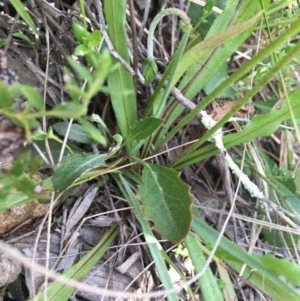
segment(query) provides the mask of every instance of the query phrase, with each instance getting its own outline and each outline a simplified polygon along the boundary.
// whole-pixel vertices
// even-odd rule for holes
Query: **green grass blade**
[[[228,59],[252,33],[257,23],[251,24],[249,22],[251,18],[261,11],[260,0],[251,1],[243,1],[239,10],[236,7],[238,1],[233,2],[225,8],[223,12],[215,21],[209,31],[204,41],[195,46],[189,51],[190,56],[186,53],[183,58],[187,61],[182,61],[178,68],[172,85],[175,85],[176,81],[183,75],[187,68],[189,68],[179,85],[179,89],[183,91],[189,85],[190,87],[184,93],[189,99],[193,99],[198,92],[203,88],[212,77],[218,75],[218,70],[225,64]],[[179,104],[166,120],[164,129],[159,136],[164,138],[170,127],[173,127],[174,122],[183,111],[185,109],[180,105]],[[234,15],[235,17],[232,23],[239,31],[238,35],[234,33],[234,26],[230,26],[226,29],[229,22]],[[208,53],[204,52],[208,41],[211,47]],[[222,40],[222,47],[216,44]],[[232,31],[233,36],[226,36]],[[265,1],[266,7],[269,1]],[[191,59],[195,60],[190,64]],[[212,38],[219,37],[215,40]],[[216,50],[212,52],[213,48]],[[251,3],[249,8],[249,2]]]
[[[79,280],[85,277],[94,267],[106,251],[118,233],[119,229],[118,224],[114,224],[110,229],[103,237],[99,243],[89,252],[76,264],[64,273],[63,276],[67,277],[74,280]],[[51,284],[47,290],[47,301],[64,301],[69,299],[73,292],[74,288],[62,283],[58,279]],[[33,300],[38,301],[43,301],[45,296],[45,292],[42,292]]]
[[[219,288],[216,279],[209,267],[198,280],[198,283],[201,289],[203,296],[204,300],[222,301],[223,299],[222,295]],[[200,243],[191,234],[185,239],[185,244],[188,250],[189,254],[194,266],[196,273],[199,273],[205,264],[206,260],[199,245]]]
[[[10,0],[10,2],[15,9],[22,18],[27,24],[27,25],[31,27],[32,30],[36,33],[38,32],[34,22],[33,21],[31,17],[28,13],[23,3],[19,0]]]
[[[193,153],[197,147],[198,147],[205,141],[215,133],[215,131],[225,124],[231,117],[257,93],[259,92],[261,88],[265,85],[285,66],[300,52],[300,42],[295,44],[295,45],[276,65],[257,81],[257,84],[242,97],[231,109],[212,129],[208,131],[195,143],[180,155],[176,159],[171,165],[174,166],[189,154]],[[223,90],[245,73],[264,59],[266,55],[270,55],[282,44],[300,31],[300,24],[298,23],[293,26],[289,29],[281,36],[251,60],[249,61],[241,68],[231,76],[222,84],[217,88],[198,105],[184,118],[185,120],[183,123],[188,119],[190,120],[195,117],[198,111],[203,105],[208,103],[217,95],[220,90]]]
[[[123,66],[121,66],[108,75],[108,85],[109,89],[117,91],[129,91],[133,93],[117,94],[112,94],[111,99],[118,126],[125,141],[128,136],[129,136],[131,128],[137,119],[137,112],[135,92],[133,78]],[[126,2],[122,0],[104,0],[104,7],[105,15],[108,27],[108,32],[113,45],[114,45],[115,49],[124,60],[129,63],[129,57],[127,49],[128,47],[126,40],[125,30],[126,12]]]
[[[165,289],[172,289],[173,287],[164,259],[162,255],[161,250],[162,249],[160,245],[157,241],[152,231],[148,222],[144,220],[141,206],[139,202],[131,188],[129,184],[121,174],[119,177],[122,183],[119,182],[119,186],[126,198],[129,203],[133,208],[134,213],[142,227],[146,241],[152,256],[155,262],[156,267],[162,283]],[[168,301],[179,301],[177,294],[173,293],[168,295]]]
[[[244,278],[255,286],[259,288],[277,300],[284,301],[295,301],[300,300],[300,292],[298,291],[287,282],[279,278],[278,269],[275,274],[274,271],[268,267],[270,260],[266,260],[264,264],[264,257],[258,257],[250,255],[238,246],[224,237],[220,241],[216,254],[219,258],[225,261],[239,273],[243,265],[246,264],[247,266],[243,275]],[[210,244],[215,242],[217,240],[219,233],[198,218],[194,217],[192,228],[205,242]],[[300,275],[300,267],[293,263],[293,271]],[[276,259],[280,264],[281,259],[272,258],[272,263],[275,264]],[[287,273],[283,275],[287,277]]]
[[[182,58],[180,63],[177,68],[173,80],[172,87],[177,81],[188,69],[190,67],[197,63],[202,56],[208,52],[211,52],[215,47],[219,47],[224,43],[230,43],[231,39],[240,34],[247,29],[261,18],[261,14],[258,14],[251,19],[241,24],[236,25],[231,27],[208,38],[202,42],[195,46],[184,54]],[[191,120],[188,116],[192,113],[190,113],[176,126],[175,126],[173,130],[168,133],[164,139],[159,139],[159,144],[155,146],[157,150],[163,146],[185,125],[187,120],[189,121]],[[230,84],[221,90],[220,87],[223,85],[220,85],[218,89],[218,93],[214,93],[214,98],[209,99],[210,102],[214,99],[224,90],[230,86]],[[207,100],[204,104],[203,100],[197,107],[198,108],[204,109],[209,103]],[[162,137],[164,134],[162,132]]]

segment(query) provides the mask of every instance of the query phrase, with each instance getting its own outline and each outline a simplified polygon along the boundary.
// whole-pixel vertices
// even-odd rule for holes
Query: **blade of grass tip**
[[[133,209],[138,220],[142,227],[147,244],[156,266],[161,281],[165,289],[173,289],[173,285],[168,272],[165,262],[161,253],[161,247],[154,236],[151,230],[150,226],[148,222],[144,220],[142,213],[142,209],[140,204],[138,200],[135,196],[129,184],[121,174],[118,176],[122,183],[117,179],[118,185],[122,191],[130,205]],[[168,301],[177,301],[179,300],[175,292],[168,295]]]

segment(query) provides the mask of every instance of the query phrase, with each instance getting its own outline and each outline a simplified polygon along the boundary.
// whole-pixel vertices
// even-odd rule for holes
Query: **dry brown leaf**
[[[210,115],[213,120],[218,121],[228,113],[236,103],[237,102],[231,101],[229,101],[224,104],[219,106],[212,110],[212,111],[210,114]],[[254,113],[254,109],[253,106],[248,106],[244,105],[236,112],[235,116],[242,117],[246,117]]]

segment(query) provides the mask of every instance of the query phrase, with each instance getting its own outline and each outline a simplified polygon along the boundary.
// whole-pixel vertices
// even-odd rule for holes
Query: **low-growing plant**
[[[300,88],[291,88],[296,82],[291,80],[288,90],[281,74],[293,71],[291,62],[299,57],[300,43],[295,37],[300,33],[300,25],[294,14],[287,27],[275,37],[270,35],[271,10],[279,10],[280,1],[270,5],[268,0],[246,0],[242,1],[227,1],[220,15],[214,15],[212,1],[208,1],[200,16],[196,17],[193,9],[199,7],[192,2],[189,15],[178,9],[170,8],[163,10],[156,15],[149,29],[148,40],[148,57],[144,59],[143,76],[133,75],[147,87],[155,81],[156,85],[150,99],[140,112],[134,76],[110,54],[108,49],[98,48],[105,33],[98,30],[90,32],[85,24],[73,20],[73,31],[78,43],[74,55],[86,59],[86,66],[73,58],[68,58],[68,63],[76,72],[78,77],[86,82],[85,88],[79,87],[72,72],[66,68],[64,78],[69,100],[46,111],[42,99],[34,89],[17,84],[8,87],[0,85],[2,99],[0,113],[24,128],[29,142],[47,138],[56,140],[62,147],[61,153],[54,156],[53,174],[51,178],[52,187],[48,185],[41,193],[34,192],[37,185],[44,185],[39,181],[28,178],[26,168],[31,164],[27,153],[18,158],[9,172],[0,174],[4,187],[1,192],[1,210],[38,198],[44,200],[51,193],[55,201],[59,201],[67,192],[85,182],[108,175],[125,197],[141,227],[162,283],[169,300],[179,300],[169,275],[167,265],[171,261],[156,237],[162,237],[172,242],[184,245],[184,249],[176,249],[181,256],[186,249],[193,263],[196,274],[194,278],[186,283],[198,282],[205,300],[235,300],[237,297],[230,279],[231,274],[239,274],[250,285],[263,292],[274,300],[299,300],[299,268],[296,263],[276,258],[272,255],[260,256],[251,255],[223,235],[233,209],[229,213],[223,228],[220,233],[197,217],[199,207],[193,201],[189,186],[180,177],[180,170],[219,153],[251,197],[258,198],[261,216],[255,223],[261,225],[269,243],[280,244],[279,231],[287,231],[284,238],[289,246],[298,245],[299,233],[299,183],[287,167],[278,167],[262,150],[258,150],[266,168],[262,171],[256,167],[257,161],[248,152],[245,162],[231,159],[228,149],[245,144],[251,144],[256,138],[271,136],[285,121],[296,129],[300,114]],[[180,17],[181,39],[162,76],[159,75],[153,51],[153,37],[156,26],[161,19],[171,13]],[[130,61],[125,30],[126,8],[124,0],[104,0],[104,13],[110,39],[115,51],[130,66]],[[237,132],[223,136],[222,127],[230,121],[236,122],[235,116],[265,85],[273,83],[278,73],[281,81],[278,94],[280,99],[274,101],[272,107],[266,108],[266,102],[255,105],[261,109],[241,130],[236,123]],[[228,74],[226,62],[253,33],[259,25],[267,30],[266,43],[253,58],[249,59],[232,74]],[[166,147],[196,116],[206,129],[201,137],[180,150],[176,158],[163,164],[154,163],[154,158],[158,158],[168,151]],[[117,233],[115,224],[98,245],[63,275],[78,281],[91,270],[95,261],[99,259]],[[117,125],[117,134],[112,134],[98,115],[88,116],[88,106],[92,98],[99,92],[109,94]],[[44,300],[45,293],[51,299],[67,300],[74,290],[67,283],[57,279],[36,300]],[[235,97],[235,103],[215,119],[204,110],[218,97],[223,95]],[[52,117],[60,120],[51,126],[57,134],[64,137],[64,142],[54,135],[51,128],[46,132],[32,134],[32,129],[37,127],[37,120],[43,117]],[[108,149],[103,153],[85,153],[82,149],[73,146],[70,140],[85,144],[100,144]],[[27,104],[23,111],[16,113],[13,100],[20,93],[26,98]],[[266,183],[262,192],[244,171],[260,176]],[[208,94],[198,105],[191,101],[203,88]],[[215,264],[222,283],[216,279],[215,274],[209,265],[212,260]],[[281,222],[276,225],[271,223],[282,208]],[[250,72],[254,69],[254,84],[250,86]],[[207,24],[208,30],[203,32],[202,24]]]

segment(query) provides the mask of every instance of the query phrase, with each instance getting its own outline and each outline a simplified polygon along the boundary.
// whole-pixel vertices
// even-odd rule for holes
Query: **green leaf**
[[[31,17],[28,13],[23,3],[19,0],[10,0],[10,2],[18,13],[23,19],[31,28],[35,33],[38,33],[37,29],[35,25],[35,24],[31,18]]]
[[[60,164],[57,168],[52,178],[53,183],[55,191],[62,191],[68,187],[78,178],[85,172],[97,167],[102,166],[106,166],[104,161],[105,161],[106,154],[76,154],[74,155],[70,155],[66,157],[62,160]]]
[[[103,55],[96,51],[90,51],[85,57],[89,65],[95,68],[99,68],[99,67],[101,60],[101,55]]]
[[[94,143],[94,141],[85,130],[81,125],[77,124],[72,124],[69,132],[68,139],[76,141],[80,143]],[[62,136],[65,137],[69,123],[67,122],[60,122],[56,123],[52,126],[57,133]]]
[[[274,273],[273,269],[269,268],[258,256],[253,256],[249,254],[237,245],[230,241],[226,238],[222,237],[217,250],[216,255],[217,256],[225,261],[234,269],[239,273],[244,264],[247,266],[242,276],[255,286],[271,296],[276,300],[285,301],[296,301],[300,300],[300,292],[291,286],[288,282],[281,279],[281,272],[277,268],[278,274]],[[219,235],[217,231],[198,218],[194,216],[192,227],[195,232],[207,243],[215,243]],[[300,267],[295,265],[293,271],[299,275]],[[277,264],[281,259],[274,260],[273,265]],[[289,273],[285,272],[282,273],[286,278]],[[294,281],[290,274],[288,280]]]
[[[48,141],[51,154],[52,157],[54,161],[54,164],[57,164],[60,156],[62,146],[61,143],[60,143],[52,139]],[[33,160],[38,157],[40,156],[38,152],[36,150],[32,145],[26,145],[28,146],[18,149],[17,153],[18,155],[25,151],[30,151],[31,155],[31,160]],[[71,144],[72,143],[68,143],[68,148],[65,149],[65,153],[66,155],[70,154],[69,148],[73,153],[83,153],[83,150],[76,146]],[[48,158],[48,151],[46,148],[45,143],[44,141],[36,141],[35,143],[40,151],[43,153],[46,158]],[[44,163],[43,164],[43,168],[50,167]],[[43,140],[44,140],[46,135],[44,132],[43,136],[44,136]]]
[[[219,288],[218,284],[210,268],[208,267],[200,278],[199,277],[198,283],[201,289],[203,296],[204,300],[213,300],[218,301],[218,300],[222,301],[223,299],[222,295]],[[185,244],[187,248],[194,267],[196,272],[199,273],[204,266],[207,260],[202,251],[200,247],[200,242],[195,239],[190,233],[185,240]]]
[[[0,48],[1,48],[7,43],[7,39],[0,39]]]
[[[192,201],[189,192],[189,186],[181,181],[179,178],[179,173],[172,169],[163,166],[145,163],[142,176],[143,184],[140,186],[139,193],[140,198],[143,205],[143,212],[146,218],[153,221],[156,230],[165,238],[173,242],[179,242],[183,240],[189,232],[191,223],[191,205]]]
[[[101,38],[101,32],[98,30],[94,30],[96,31],[93,31],[89,40],[88,45],[90,48],[91,49],[95,48],[96,47],[100,44]]]
[[[76,39],[79,43],[83,44],[88,40],[90,39],[91,34],[76,20],[72,19],[72,21],[73,31]]]
[[[120,95],[112,94],[111,97],[112,104],[117,121],[118,126],[125,141],[129,135],[132,127],[137,119],[137,108],[133,78],[131,74],[122,66],[119,67],[108,74],[108,88],[112,90],[123,91],[130,91],[130,94]],[[126,2],[122,0],[104,0],[104,7],[105,17],[107,22],[109,35],[115,49],[118,53],[126,62],[130,64],[128,52],[128,46],[125,33],[126,13]],[[129,148],[130,146],[125,146]]]
[[[20,206],[33,200],[33,197],[32,199],[27,196],[27,195],[19,191],[13,190],[12,191],[12,187],[6,185],[5,187],[1,188],[0,195],[0,212],[3,212],[7,210],[16,206]]]
[[[228,76],[228,68],[227,64],[225,64],[221,66],[221,67],[215,74],[208,82],[208,83],[205,85],[204,90],[207,96],[224,81]],[[233,98],[236,93],[236,91],[232,88],[231,87],[221,92],[223,93],[221,93],[218,97],[226,97]]]
[[[28,37],[24,34],[19,32],[15,32],[14,34],[13,32],[13,37],[16,37],[21,39],[25,41],[33,48],[34,52],[36,51],[35,47],[34,45]]]
[[[83,56],[89,53],[92,50],[89,47],[84,44],[80,44],[82,45],[79,45],[75,48],[74,53],[77,56]]]
[[[145,118],[145,119],[137,121],[132,130],[129,139],[131,140],[135,140],[139,141],[144,139],[153,134],[159,127],[162,123],[163,122],[161,119],[155,118]]]
[[[98,244],[83,257],[79,262],[74,265],[69,269],[62,275],[67,278],[79,281],[83,279],[95,266],[102,257],[109,247],[113,240],[117,235],[119,230],[117,224],[114,224],[109,230],[103,237]],[[48,301],[61,301],[68,300],[74,291],[74,288],[65,284],[60,282],[58,277],[48,288],[46,292],[41,292],[34,300],[37,301],[41,301],[45,300],[45,294]],[[30,301],[33,301],[31,298]]]
[[[300,269],[299,265],[298,265],[293,262],[283,259],[276,258],[272,255],[271,254],[267,254],[267,255],[260,257],[256,257],[257,261],[261,263],[263,266],[267,268],[276,275],[279,275],[286,278],[286,280],[287,280],[298,286],[300,285]]]

